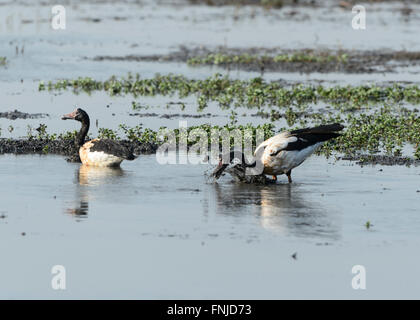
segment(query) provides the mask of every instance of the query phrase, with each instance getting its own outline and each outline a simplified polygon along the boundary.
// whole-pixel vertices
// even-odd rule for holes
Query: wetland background
[[[66,12],[66,29],[51,29],[51,8],[57,3],[46,1],[0,1],[0,195],[0,245],[3,260],[0,270],[0,298],[130,298],[141,299],[211,298],[252,299],[305,298],[419,298],[419,259],[416,254],[419,243],[420,157],[419,83],[420,45],[417,34],[420,23],[420,4],[416,1],[363,1],[366,11],[366,31],[351,28],[353,1],[184,1],[63,1]],[[159,142],[156,133],[161,127],[178,128],[180,121],[187,121],[189,127],[264,128],[267,137],[282,130],[335,121],[346,124],[344,137],[328,144],[294,171],[294,183],[289,186],[283,176],[275,186],[235,185],[227,175],[217,183],[209,183],[205,175],[211,165],[158,165],[154,153]],[[77,124],[60,120],[61,115],[72,111],[76,105],[88,111],[93,121],[90,136],[120,139],[135,146],[142,154],[135,162],[123,163],[121,170],[89,169],[65,161]],[[353,265],[364,265],[367,272],[367,290],[354,290],[351,285]],[[51,267],[60,264],[66,267],[66,290],[51,289]]]

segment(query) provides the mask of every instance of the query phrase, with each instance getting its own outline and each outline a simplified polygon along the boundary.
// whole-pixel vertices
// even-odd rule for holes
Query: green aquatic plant
[[[214,126],[207,124],[187,127],[186,131],[187,135],[195,136],[191,133],[203,133],[207,138],[206,144],[210,145],[216,143],[223,143],[223,132],[228,134],[237,130],[243,133],[247,132],[251,132],[252,136],[247,138],[251,138],[255,145],[256,139],[256,134],[257,130],[260,130],[265,138],[268,138],[274,135],[274,126],[271,124],[267,124],[256,126],[250,124],[246,125],[236,125]],[[175,129],[171,131],[166,127],[162,127],[157,130],[155,130],[144,128],[140,125],[133,127],[128,127],[127,125],[121,124],[119,128],[128,140],[145,143],[153,143],[160,144],[166,141],[168,132],[174,132],[174,137],[179,143],[182,132],[180,129]],[[194,140],[188,141],[188,146],[193,144],[197,141],[193,139]],[[233,137],[230,141],[231,146],[235,145]],[[215,135],[216,132],[222,133],[222,135]]]
[[[332,147],[335,151],[350,155],[354,155],[363,151],[372,154],[378,154],[382,152],[391,156],[401,156],[404,145],[411,144],[415,150],[413,155],[415,159],[419,159],[418,147],[420,143],[420,119],[417,111],[400,110],[402,111],[391,111],[388,107],[384,107],[370,114],[348,114],[345,120],[339,117],[342,123],[346,123],[346,130],[342,136],[337,139],[337,143]],[[324,146],[325,149],[332,148],[327,142]]]
[[[103,128],[99,128],[98,131],[98,138],[102,139],[106,139],[119,140],[119,138],[118,133],[111,129]]]
[[[0,57],[0,66],[6,66],[7,62],[7,58],[5,57]]]
[[[44,124],[40,124],[38,128],[35,130],[39,133],[38,134],[37,138],[41,140],[44,139],[48,139],[49,136],[48,135],[47,130],[46,132],[47,126]]]
[[[263,66],[264,65],[276,63],[293,63],[297,62],[312,63],[327,63],[331,62],[342,63],[347,63],[348,59],[348,55],[339,53],[335,54],[328,53],[302,52],[298,52],[296,53],[288,53],[271,56],[267,55],[252,55],[247,53],[241,54],[234,54],[212,53],[202,56],[192,57],[187,60],[187,64],[192,66],[203,65],[244,65],[255,64]]]
[[[77,136],[78,132],[77,130],[72,130],[74,131],[68,131],[64,133],[59,134],[58,137],[59,140],[75,140]]]
[[[177,94],[181,99],[193,95],[197,96],[197,107],[199,111],[204,110],[210,102],[216,102],[223,109],[242,106],[251,108],[274,107],[297,107],[302,108],[306,105],[321,101],[329,103],[338,108],[359,109],[364,105],[371,103],[398,103],[404,101],[415,104],[420,103],[420,88],[414,85],[410,86],[395,85],[387,87],[373,85],[355,86],[337,86],[333,87],[296,85],[291,87],[284,87],[277,81],[267,82],[259,77],[249,80],[232,80],[227,77],[218,74],[203,80],[196,80],[177,75],[170,75],[164,76],[158,75],[150,79],[142,79],[138,74],[119,79],[112,77],[105,81],[96,81],[89,77],[72,80],[60,80],[56,82],[39,83],[39,90],[58,90],[71,89],[76,93],[82,92],[105,91],[111,95],[156,96],[156,95],[171,96]]]
[[[335,153],[351,157],[362,155],[386,155],[400,158],[407,155],[403,155],[402,151],[407,144],[413,147],[412,158],[420,160],[420,118],[417,110],[410,110],[385,106],[368,114],[364,113],[335,114],[329,113],[306,114],[304,119],[300,118],[299,113],[290,108],[284,115],[288,123],[288,127],[282,127],[275,130],[275,125],[270,122],[263,125],[253,126],[252,124],[242,125],[237,125],[237,112],[230,115],[230,123],[223,126],[214,126],[207,124],[188,127],[186,132],[190,134],[193,130],[203,132],[208,138],[208,144],[214,143],[216,138],[222,143],[222,137],[218,136],[214,138],[211,134],[216,131],[225,134],[231,133],[238,129],[242,132],[252,132],[252,139],[255,144],[257,129],[262,130],[266,139],[281,131],[329,123],[341,123],[346,126],[339,138],[326,142],[317,152],[328,157]],[[124,139],[137,142],[158,144],[162,143],[161,137],[168,128],[162,127],[157,130],[145,128],[141,125],[131,127],[125,124],[120,124],[117,130],[99,128],[99,138],[104,138],[117,140]],[[28,139],[54,140],[58,137],[60,139],[74,140],[77,131],[68,132],[59,135],[47,133],[45,124],[37,128],[38,134],[34,136],[30,127],[28,131]],[[181,133],[179,129],[174,129],[175,137],[179,142]],[[233,139],[230,144],[233,145]]]
[[[38,128],[34,129],[33,130],[33,126],[27,125],[27,133],[26,138],[29,140],[35,140],[33,139],[48,141],[54,141],[58,139],[62,139],[62,136],[55,133],[51,134],[48,134],[47,129],[47,125],[43,124],[39,124]],[[38,132],[34,136],[34,131]]]
[[[182,138],[185,131],[191,139],[186,143],[192,146],[200,135],[206,137],[208,145],[222,144],[228,141],[229,145],[233,146],[235,142],[233,134],[238,130],[242,133],[241,139],[251,139],[254,146],[257,142],[257,132],[262,133],[264,140],[284,130],[291,130],[321,124],[340,122],[346,126],[339,137],[331,141],[326,142],[316,153],[328,157],[332,155],[343,155],[347,158],[361,159],[361,163],[370,161],[370,156],[383,155],[403,159],[402,163],[412,163],[409,158],[420,160],[420,122],[419,111],[402,108],[395,108],[387,105],[368,113],[356,113],[342,114],[324,113],[308,114],[302,119],[297,111],[290,109],[285,113],[288,127],[277,127],[271,122],[261,125],[255,126],[251,124],[243,125],[237,125],[237,115],[233,113],[230,123],[223,126],[216,126],[208,124],[193,126],[183,129],[176,129],[172,131],[175,139],[179,142]],[[168,140],[168,128],[162,127],[156,130],[139,125],[132,127],[125,124],[120,124],[117,130],[104,128],[99,129],[99,137],[104,138],[131,141],[137,143],[146,143],[159,145]],[[34,136],[32,128],[28,126],[27,138],[43,141],[53,141],[57,140],[74,141],[77,131],[66,132],[59,134],[48,134],[46,125],[41,124]],[[406,145],[412,145],[412,155],[402,153]]]
[[[310,86],[298,85],[286,87],[277,81],[268,82],[259,77],[248,80],[233,80],[218,74],[202,80],[193,80],[182,76],[172,75],[163,76],[159,75],[149,79],[143,79],[138,75],[129,74],[126,78],[118,79],[114,77],[102,82],[87,78],[81,78],[74,80],[61,80],[56,82],[40,83],[39,90],[59,90],[71,88],[77,92],[83,91],[102,90],[114,95],[178,95],[181,99],[194,94],[197,98],[198,111],[202,111],[212,102],[216,102],[223,109],[240,106],[252,108],[257,108],[257,114],[266,117],[274,123],[281,118],[286,120],[288,127],[300,128],[325,123],[338,122],[344,124],[346,128],[341,137],[324,144],[318,153],[328,156],[334,153],[355,156],[362,154],[373,155],[383,154],[396,157],[403,157],[404,146],[413,146],[413,153],[408,155],[420,160],[420,121],[417,109],[401,106],[408,104],[414,105],[420,103],[420,88],[415,85],[404,85],[394,84],[390,86],[365,85],[355,86]],[[158,132],[138,125],[133,128],[122,125],[119,129],[132,141],[156,142]],[[235,110],[231,110],[229,118],[231,127],[237,127],[238,115]],[[307,105],[319,103],[321,101],[327,104],[324,110],[314,111]],[[203,125],[204,130],[211,130],[211,126]],[[271,130],[274,135],[274,126],[272,122]],[[110,132],[101,132],[111,137]]]
[[[238,113],[233,110],[232,109],[230,116],[229,115],[230,120],[230,124],[233,125],[234,125],[238,122],[237,115],[238,117]]]
[[[146,110],[150,108],[150,106],[144,105],[138,102],[134,101],[133,100],[131,105],[133,110]]]

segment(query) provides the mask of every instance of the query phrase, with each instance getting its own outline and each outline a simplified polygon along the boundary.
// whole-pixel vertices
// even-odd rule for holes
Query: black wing
[[[293,150],[299,151],[320,142],[324,142],[337,137],[341,135],[335,131],[341,131],[344,127],[343,125],[336,123],[335,124],[316,126],[318,127],[307,128],[295,130],[290,132],[292,136],[298,137],[297,141],[288,143],[287,147],[282,150],[294,151]]]
[[[95,151],[113,155],[127,160],[132,160],[136,159],[136,157],[130,149],[126,146],[117,141],[112,140],[108,139],[102,139],[98,140],[92,141],[93,146],[90,149],[90,151],[95,152]]]

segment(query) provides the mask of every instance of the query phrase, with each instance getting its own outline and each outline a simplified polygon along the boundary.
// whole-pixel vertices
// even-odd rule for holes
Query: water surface
[[[294,183],[289,185],[283,176],[275,186],[250,186],[233,183],[227,175],[217,183],[210,183],[204,174],[211,168],[207,165],[159,165],[154,156],[143,156],[133,162],[124,162],[121,170],[90,168],[67,162],[59,156],[24,156],[2,155],[0,159],[0,216],[0,247],[2,254],[0,298],[277,298],[418,298],[420,284],[417,275],[420,262],[416,254],[419,243],[419,168],[391,167],[359,167],[343,161],[337,162],[314,156],[293,172]],[[367,291],[357,291],[351,288],[351,267],[358,263],[367,268]],[[51,266],[65,265],[67,274],[67,291],[51,290]],[[373,225],[368,231],[364,225],[368,220]],[[297,259],[291,257],[296,251]]]

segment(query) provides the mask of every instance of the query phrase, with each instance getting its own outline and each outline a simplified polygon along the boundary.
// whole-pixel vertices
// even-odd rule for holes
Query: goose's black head
[[[61,119],[64,120],[74,120],[84,123],[82,122],[87,122],[89,121],[89,117],[87,113],[82,109],[81,108],[77,108],[76,110],[71,113],[64,115],[63,115]]]

